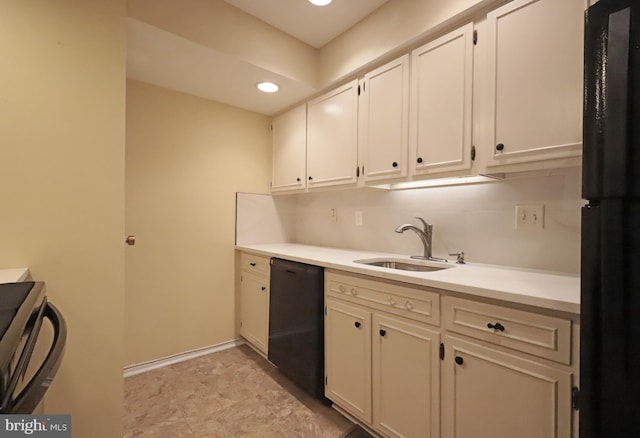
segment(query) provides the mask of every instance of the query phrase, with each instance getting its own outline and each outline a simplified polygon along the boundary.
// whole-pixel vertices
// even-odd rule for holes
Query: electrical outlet
[[[338,221],[338,213],[337,208],[331,208],[330,213],[331,222],[333,223],[337,223]]]
[[[362,226],[363,224],[363,211],[358,210],[356,211],[355,212],[355,225],[358,226]]]
[[[544,204],[529,204],[525,205],[516,205],[515,229],[527,229],[532,230],[537,229],[542,230],[544,227]]]

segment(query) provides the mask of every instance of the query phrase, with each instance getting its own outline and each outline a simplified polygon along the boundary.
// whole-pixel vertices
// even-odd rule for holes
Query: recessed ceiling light
[[[333,0],[309,0],[309,2],[317,6],[325,6],[329,4]]]
[[[261,82],[256,85],[259,90],[264,92],[271,93],[276,92],[279,90],[279,86],[277,84],[270,82]]]

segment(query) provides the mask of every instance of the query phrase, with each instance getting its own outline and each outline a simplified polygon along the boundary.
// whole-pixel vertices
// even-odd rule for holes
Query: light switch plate
[[[524,205],[516,205],[515,214],[515,228],[523,230],[542,230],[544,227],[544,204],[528,204]]]
[[[363,224],[363,211],[359,210],[355,211],[355,225],[358,226],[362,226]]]

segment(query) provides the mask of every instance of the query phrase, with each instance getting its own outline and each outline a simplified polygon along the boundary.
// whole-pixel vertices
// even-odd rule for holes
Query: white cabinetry
[[[337,300],[327,298],[326,303],[325,336],[325,371],[327,378],[325,396],[353,415],[366,422],[371,423],[371,313],[364,308],[347,305]]]
[[[491,166],[564,159],[581,155],[582,125],[583,15],[586,4],[585,0],[515,0],[489,13],[487,17],[488,70],[486,87],[487,93],[487,144]],[[553,163],[542,163],[542,167],[553,167]]]
[[[587,0],[514,0],[465,25],[365,74],[361,81],[354,80],[308,102],[306,125],[301,120],[302,106],[274,121],[274,192],[317,188],[329,186],[355,187],[361,174],[363,183],[398,182],[431,178],[539,170],[579,165],[582,143],[583,18]],[[301,134],[306,128],[306,159],[302,159]],[[479,32],[478,45],[474,46],[474,26]],[[482,154],[475,166],[472,157],[476,152]]]
[[[358,96],[357,91],[358,81],[354,80],[313,100],[308,103],[307,128],[307,187],[312,188],[339,185],[354,185],[357,181],[358,160],[357,156]]]
[[[240,259],[240,334],[255,348],[267,356],[268,350],[268,327],[269,305],[269,258],[241,252]]]
[[[542,438],[569,438],[577,432],[577,419],[572,412],[572,390],[577,381],[579,324],[567,316],[545,314],[453,296],[447,292],[409,286],[365,276],[325,270],[325,358],[326,380],[325,395],[341,409],[385,437],[408,437],[483,438],[506,437]]]
[[[271,190],[275,192],[297,190],[303,190],[306,186],[306,104],[295,108],[275,118],[272,123],[273,165],[273,173]]]
[[[439,359],[438,355],[440,336],[437,331],[422,324],[400,318],[388,316],[382,313],[374,313],[373,318],[372,367],[373,389],[373,428],[390,437],[410,437],[439,438]]]
[[[451,297],[442,297],[443,326],[450,334],[444,336],[445,354],[442,371],[443,379],[442,394],[443,438],[490,438],[497,437],[552,438],[570,438],[572,429],[571,412],[571,401],[573,370],[570,365],[571,324],[569,320]],[[552,361],[531,357],[551,358]]]
[[[470,23],[413,51],[411,55],[412,69],[412,82],[410,116],[410,135],[411,171],[412,175],[427,175],[453,171],[469,170],[471,166],[472,120],[473,50],[473,24]]]
[[[409,55],[405,55],[366,74],[361,84],[359,110],[359,145],[362,157],[361,162],[363,176],[365,181],[371,181],[394,178],[405,177],[407,173],[408,125],[409,93]]]
[[[439,363],[438,356],[440,336],[436,328],[428,326],[425,322],[438,324],[439,296],[435,293],[333,272],[326,272],[325,281],[327,314],[325,324],[326,396],[343,409],[385,436],[426,438],[439,436]]]

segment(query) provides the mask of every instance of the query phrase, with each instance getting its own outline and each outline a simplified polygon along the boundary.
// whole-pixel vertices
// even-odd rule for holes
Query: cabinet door
[[[306,183],[306,105],[302,105],[290,111],[275,118],[272,125],[273,133],[273,179],[271,188],[273,192],[305,189]]]
[[[366,74],[362,83],[359,103],[360,131],[359,144],[363,155],[362,166],[365,181],[403,177],[407,175],[408,121],[409,97],[409,54],[402,57]]]
[[[325,361],[326,383],[325,396],[353,415],[366,422],[371,423],[371,313],[357,307],[345,305],[329,298],[326,303],[325,338]]]
[[[585,0],[515,0],[488,14],[487,21],[488,67],[487,78],[488,104],[488,145],[490,149],[491,165],[519,163],[576,156],[581,154],[582,130],[582,113],[583,27]]]
[[[486,438],[507,437],[530,438],[571,438],[571,373],[455,337],[445,336],[446,351],[443,366],[443,438]]]
[[[404,322],[394,318],[374,314],[373,319],[372,361],[373,367],[373,424],[375,428],[384,432],[387,437],[439,438],[439,334],[422,325]]]
[[[308,103],[307,164],[307,186],[310,188],[336,185],[353,184],[357,183],[357,106],[358,102],[357,89],[358,81],[354,80],[349,83],[315,99]]]
[[[268,314],[269,292],[269,283],[267,278],[254,276],[244,273],[241,275],[240,294],[240,315],[241,321],[240,334],[249,342],[264,353],[268,354]]]
[[[412,52],[412,73],[410,143],[412,166],[412,174],[435,174],[445,172],[471,169],[472,114],[473,52],[473,25],[469,24],[417,49]]]

